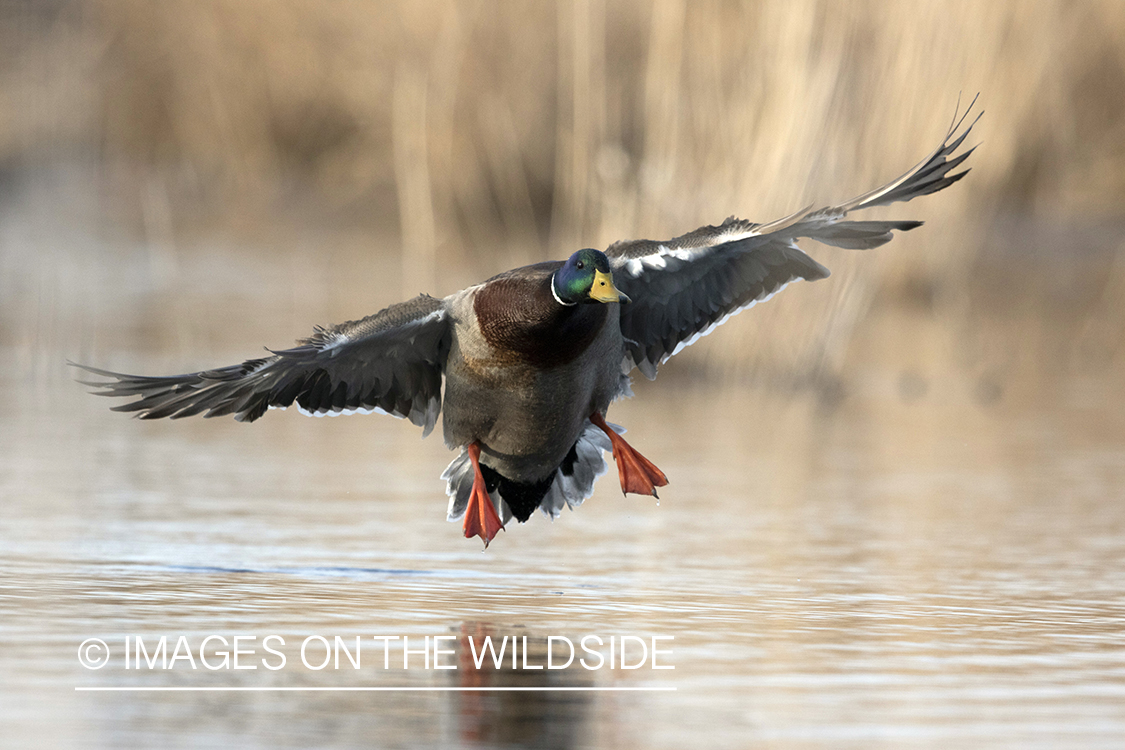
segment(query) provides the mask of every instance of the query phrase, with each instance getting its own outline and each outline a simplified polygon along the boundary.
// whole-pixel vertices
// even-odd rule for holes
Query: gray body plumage
[[[573,360],[545,369],[515,358],[487,343],[473,310],[474,298],[484,287],[477,286],[446,299],[452,329],[451,348],[447,359],[443,429],[446,444],[453,449],[479,439],[484,462],[513,481],[530,482],[543,479],[558,467],[577,439],[588,417],[595,411],[603,413],[628,384],[621,372],[624,348],[617,303],[611,303],[604,321],[592,342]]]
[[[829,271],[796,247],[801,237],[855,250],[875,247],[891,240],[893,230],[910,230],[921,224],[913,221],[847,221],[848,212],[912,199],[948,187],[969,171],[950,174],[973,150],[954,156],[976,121],[961,131],[968,110],[929,156],[897,180],[842,204],[814,211],[808,209],[763,225],[732,218],[664,242],[644,240],[615,243],[605,250],[614,283],[633,302],[581,304],[563,310],[549,283],[560,262],[518,268],[441,300],[423,295],[360,320],[320,330],[294,347],[228,367],[170,377],[132,376],[81,366],[106,380],[92,383],[102,395],[133,398],[113,409],[146,418],[233,415],[241,421],[254,421],[270,409],[296,405],[312,415],[376,411],[406,418],[429,433],[444,407],[443,430],[447,446],[462,450],[445,471],[452,519],[463,515],[474,475],[465,446],[478,441],[490,494],[504,521],[514,512],[503,493],[531,495],[534,505],[514,513],[522,520],[536,507],[555,517],[563,505],[575,506],[591,494],[595,478],[604,471],[610,440],[589,418],[604,413],[615,398],[629,394],[628,374],[634,367],[653,379],[660,364],[731,316],[773,295],[793,281],[824,279]]]
[[[477,296],[487,288],[488,281],[445,299],[452,331],[450,352],[447,358],[443,431],[447,446],[456,449],[476,440],[481,444],[481,462],[512,482],[528,484],[553,480],[539,507],[547,514],[555,518],[564,505],[576,507],[592,494],[594,480],[607,470],[602,453],[610,449],[609,439],[588,420],[594,412],[605,413],[612,401],[629,392],[628,377],[621,371],[625,348],[620,328],[618,303],[610,303],[592,340],[573,359],[548,367],[537,366],[489,343],[476,313]],[[464,449],[444,473],[450,498],[449,519],[456,520],[465,512],[473,477]],[[552,268],[533,266],[497,276],[523,283],[549,283]],[[512,511],[495,491],[492,497],[505,523]],[[569,467],[560,468],[573,449],[577,460]]]

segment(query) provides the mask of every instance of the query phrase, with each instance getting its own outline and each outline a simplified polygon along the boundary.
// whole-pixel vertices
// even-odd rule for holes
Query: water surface
[[[534,745],[548,747],[1119,747],[1125,730],[1125,433],[1117,385],[1105,378],[1049,383],[1050,400],[979,399],[971,381],[933,381],[919,398],[895,372],[857,372],[844,399],[694,385],[672,377],[638,385],[638,399],[615,406],[611,416],[673,480],[660,499],[621,497],[612,471],[583,508],[552,523],[540,516],[502,532],[486,553],[444,520],[445,499],[438,476],[450,456],[436,437],[423,442],[407,423],[373,416],[315,420],[276,412],[250,427],[225,420],[143,423],[114,414],[60,374],[42,382],[9,365],[4,377],[0,535],[0,652],[2,744],[14,747],[240,746],[415,747]],[[544,662],[548,637],[663,638],[672,670],[473,668],[467,638],[527,639],[530,665]],[[255,636],[259,666],[266,634],[284,637],[288,661],[282,670],[210,670],[181,660],[168,669],[124,669],[124,638],[185,637],[193,648],[213,634]],[[363,638],[363,666],[313,670],[300,662],[299,645],[308,636]],[[82,692],[75,687],[439,687],[443,692]],[[426,636],[449,636],[448,670],[425,669],[418,653],[403,670],[401,642],[391,644],[388,670],[372,636],[398,635],[418,649]],[[85,670],[76,653],[87,638],[101,638],[115,652],[105,669]],[[483,687],[551,687],[539,692],[465,690]],[[590,691],[585,688],[675,688],[667,691]]]

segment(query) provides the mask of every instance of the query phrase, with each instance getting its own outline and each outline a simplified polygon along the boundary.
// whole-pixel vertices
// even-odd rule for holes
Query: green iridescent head
[[[573,254],[552,278],[552,290],[556,299],[562,304],[571,305],[583,302],[628,302],[629,298],[617,289],[613,282],[611,270],[608,259],[604,253],[594,249],[583,249]]]

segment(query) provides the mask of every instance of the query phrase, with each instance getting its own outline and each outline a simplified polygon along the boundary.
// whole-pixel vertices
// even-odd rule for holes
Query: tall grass
[[[1064,223],[1121,218],[1125,204],[1125,14],[1116,0],[971,2],[622,2],[490,3],[475,1],[106,0],[5,5],[0,28],[0,161],[18,172],[77,157],[99,164],[140,207],[155,179],[170,196],[177,233],[198,227],[320,221],[379,234],[394,227],[403,256],[403,293],[426,288],[442,293],[506,267],[634,236],[667,237],[734,215],[767,221],[808,203],[850,197],[900,173],[937,144],[958,102],[979,92],[987,114],[975,135],[986,144],[972,159],[972,176],[950,191],[887,212],[932,223],[910,236],[909,251],[888,249],[863,256],[817,248],[816,254],[838,272],[830,287],[761,309],[709,357],[783,362],[814,370],[839,357],[878,289],[916,279],[959,279],[980,251],[979,228],[999,213],[1042,216]]]

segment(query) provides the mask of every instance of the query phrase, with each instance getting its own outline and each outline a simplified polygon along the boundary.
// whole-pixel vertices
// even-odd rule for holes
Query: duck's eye
[[[579,260],[576,264],[576,268],[580,270],[584,268],[584,262]]]

